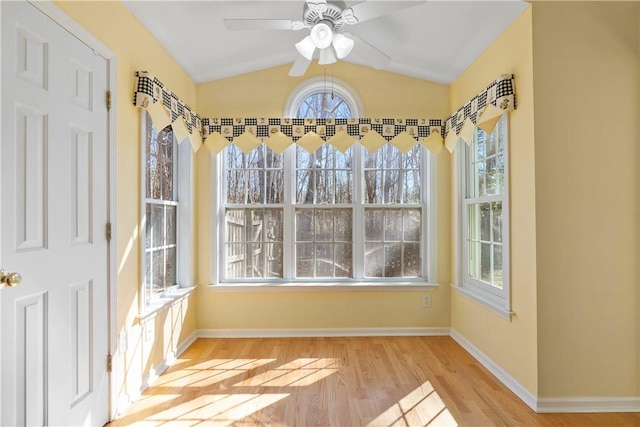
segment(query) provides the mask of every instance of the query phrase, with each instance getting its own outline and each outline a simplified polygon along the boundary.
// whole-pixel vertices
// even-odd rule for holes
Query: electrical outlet
[[[153,322],[148,322],[144,327],[144,341],[148,341],[147,342],[152,340],[154,336],[154,326]]]
[[[431,307],[431,295],[425,294],[423,295],[422,296],[422,306],[423,308],[427,308]]]

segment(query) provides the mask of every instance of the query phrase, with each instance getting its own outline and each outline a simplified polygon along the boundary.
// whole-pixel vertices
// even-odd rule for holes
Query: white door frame
[[[107,167],[108,173],[107,183],[108,187],[108,221],[112,224],[111,239],[108,243],[108,276],[107,281],[108,291],[108,349],[110,355],[115,356],[116,352],[117,310],[117,249],[116,200],[116,133],[117,125],[116,121],[117,89],[116,79],[117,73],[117,61],[116,54],[103,43],[65,13],[50,0],[26,0],[51,19],[92,49],[94,53],[104,58],[107,63],[107,88],[111,93],[111,107],[108,111],[107,140],[109,154]],[[117,408],[117,365],[113,356],[112,370],[109,374],[109,398],[108,407],[109,421],[115,417]]]

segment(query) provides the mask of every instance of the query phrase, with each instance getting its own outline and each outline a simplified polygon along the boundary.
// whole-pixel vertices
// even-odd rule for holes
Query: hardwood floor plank
[[[450,337],[373,337],[367,338],[229,339],[197,339],[142,397],[115,420],[109,426],[263,426],[462,426],[640,426],[640,413],[590,414],[536,414],[503,385]]]

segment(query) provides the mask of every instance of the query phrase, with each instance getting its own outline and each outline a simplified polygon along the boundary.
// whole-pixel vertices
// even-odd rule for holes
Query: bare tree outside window
[[[145,152],[145,219],[145,271],[144,284],[146,301],[150,301],[169,287],[176,285],[177,243],[177,210],[178,204],[176,187],[177,169],[177,146],[170,126],[158,131],[153,124],[151,119],[147,116],[145,122],[146,129]]]
[[[223,279],[255,281],[268,279],[311,280],[383,279],[396,277],[419,278],[424,277],[422,254],[424,213],[423,174],[426,163],[423,157],[423,147],[417,146],[405,154],[389,143],[373,153],[356,144],[343,152],[326,142],[313,153],[294,145],[283,154],[274,153],[267,145],[261,145],[247,154],[230,143],[224,151],[223,172],[224,185],[223,206],[225,218],[224,231]],[[349,104],[339,95],[321,91],[309,93],[301,98],[295,109],[297,118],[348,119],[353,116]]]
[[[506,120],[503,116],[498,123],[493,133],[487,134],[480,129],[477,130],[470,145],[466,150],[466,175],[467,179],[465,207],[468,220],[466,241],[467,265],[467,274],[473,279],[495,289],[503,289],[504,284],[503,265],[503,207],[506,193],[505,184],[505,148],[507,140],[506,125]]]

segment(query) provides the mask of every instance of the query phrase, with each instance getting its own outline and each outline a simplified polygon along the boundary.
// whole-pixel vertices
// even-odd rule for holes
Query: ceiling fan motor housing
[[[324,21],[329,21],[333,30],[338,30],[344,25],[344,21],[342,18],[342,11],[346,8],[346,4],[342,1],[327,1],[327,9],[321,14],[317,11],[310,8],[306,2],[305,3],[303,11],[303,20],[306,26],[312,27],[319,22]]]

